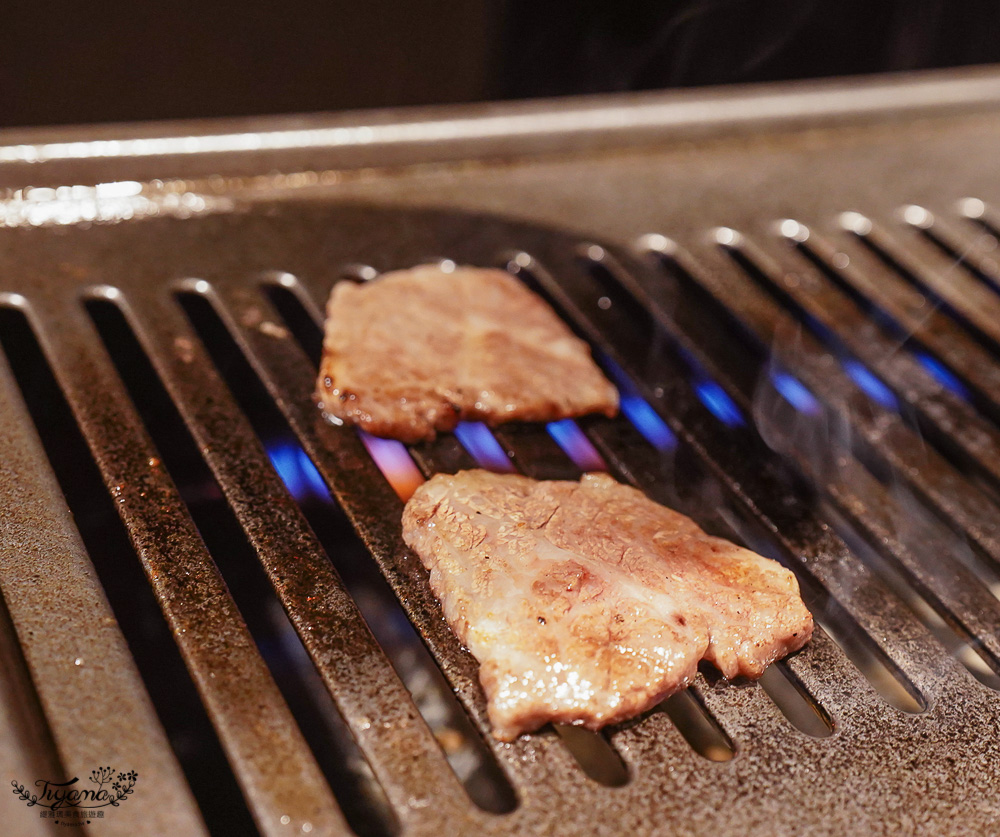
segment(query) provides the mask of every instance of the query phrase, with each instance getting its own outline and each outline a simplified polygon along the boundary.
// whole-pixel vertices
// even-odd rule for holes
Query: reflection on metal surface
[[[266,127],[255,130],[232,130],[233,119],[168,125],[161,136],[128,136],[129,131],[110,139],[73,139],[45,142],[12,142],[0,134],[0,163],[42,163],[54,160],[186,156],[283,152],[308,149],[458,142],[485,144],[497,138],[507,141],[551,136],[569,138],[613,136],[622,142],[641,132],[713,125],[717,130],[744,121],[760,126],[772,123],[832,120],[936,106],[943,109],[973,108],[1000,97],[988,69],[915,74],[903,79],[887,76],[852,80],[851,84],[776,84],[714,90],[693,95],[685,91],[581,98],[560,101],[557,108],[549,101],[512,104],[498,114],[494,107],[428,108],[388,113],[389,120],[371,120],[369,114],[311,118],[316,127],[303,127],[301,116],[256,121]],[[22,132],[7,132],[9,137],[24,136]],[[358,119],[369,119],[368,124],[357,124]]]
[[[51,188],[29,188],[15,191],[0,199],[0,227],[66,225],[92,223],[115,223],[155,216],[186,218],[207,212],[218,212],[232,210],[232,202],[225,198],[209,196],[188,191],[166,191],[134,181],[120,181],[87,186],[80,185]]]
[[[934,217],[932,213],[924,207],[913,204],[901,207],[900,214],[905,223],[921,229],[926,229],[931,227],[934,223]]]

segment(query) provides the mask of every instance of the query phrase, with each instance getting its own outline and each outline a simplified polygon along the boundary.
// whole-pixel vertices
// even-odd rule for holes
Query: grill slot
[[[391,592],[324,487],[317,487],[318,500],[309,505],[298,498],[305,518],[336,565],[337,571],[375,636],[414,697],[416,705],[441,744],[447,757],[473,800],[484,809],[499,812],[511,811],[516,805],[515,795],[465,714]],[[281,414],[215,312],[207,296],[186,292],[177,295],[179,302],[241,410],[246,415],[266,450],[277,446],[298,456],[306,457]]]
[[[85,443],[23,313],[0,308],[0,340],[61,489],[158,714],[210,830],[231,823],[250,834],[257,833],[242,796],[155,599],[145,581],[140,564]]]

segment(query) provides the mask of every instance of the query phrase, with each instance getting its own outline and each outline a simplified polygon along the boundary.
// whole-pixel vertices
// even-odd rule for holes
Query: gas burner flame
[[[607,471],[607,465],[604,459],[573,419],[565,419],[564,420],[547,423],[547,430],[550,435],[573,462],[584,472],[597,471]]]
[[[479,422],[462,422],[455,428],[455,434],[462,445],[473,457],[479,466],[487,470],[503,473],[509,473],[514,471],[513,465],[506,451],[487,426]]]
[[[326,484],[309,457],[301,446],[293,441],[282,440],[265,444],[266,451],[273,466],[293,497],[298,501],[317,500],[330,501],[330,497]]]

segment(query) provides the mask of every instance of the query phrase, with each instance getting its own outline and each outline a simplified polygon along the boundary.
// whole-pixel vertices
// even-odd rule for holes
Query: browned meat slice
[[[594,729],[638,714],[690,683],[700,659],[711,661],[726,677],[760,675],[768,664],[799,648],[812,636],[812,617],[803,604],[794,575],[775,562],[703,531],[692,521],[602,474],[588,474],[579,482],[543,481],[476,470],[436,476],[419,488],[407,504],[403,516],[403,536],[430,572],[430,583],[453,630],[480,662],[480,676],[495,737],[506,742],[549,721],[580,724]]]
[[[478,419],[493,424],[515,420],[545,421],[597,412],[612,416],[617,412],[617,392],[595,365],[586,344],[575,337],[547,304],[504,271],[461,267],[449,273],[436,266],[423,266],[387,274],[366,284],[336,283],[330,301],[316,397],[326,414],[336,420],[356,424],[373,434],[411,441],[433,438],[437,430],[452,430],[461,419]]]

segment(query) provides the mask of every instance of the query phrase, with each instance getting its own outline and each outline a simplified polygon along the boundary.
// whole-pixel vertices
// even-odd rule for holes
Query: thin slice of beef
[[[316,396],[325,413],[337,421],[355,424],[375,435],[411,441],[433,438],[436,432],[452,430],[461,419],[483,420],[492,425],[515,420],[546,421],[597,412],[613,417],[618,409],[617,391],[596,366],[585,343],[575,336],[542,299],[504,271],[462,267],[448,273],[434,265],[387,273],[365,285],[344,281],[335,285],[328,304],[324,346]]]
[[[580,482],[546,481],[475,470],[436,476],[419,488],[407,504],[403,516],[404,538],[430,572],[430,583],[452,628],[477,659],[495,737],[507,742],[550,721],[599,727],[635,716],[689,684],[701,659],[713,663],[725,677],[758,677],[768,664],[801,647],[812,636],[812,618],[802,602],[794,575],[777,563],[727,541],[704,533],[694,522],[603,474],[587,474]]]

